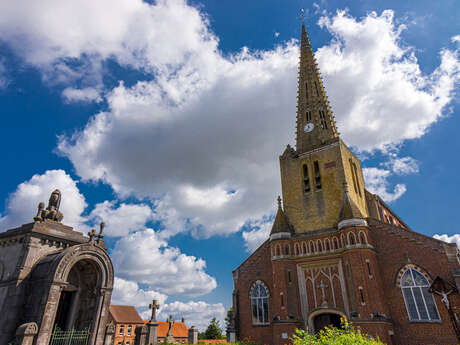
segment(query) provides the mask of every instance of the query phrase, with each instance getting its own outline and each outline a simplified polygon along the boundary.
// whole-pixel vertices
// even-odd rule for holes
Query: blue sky
[[[0,231],[32,220],[39,201],[46,201],[53,188],[62,189],[64,222],[85,233],[104,219],[106,226],[106,237],[117,274],[114,302],[135,305],[141,313],[154,296],[162,303],[160,318],[170,313],[202,328],[213,315],[222,319],[231,302],[232,282],[231,273],[268,234],[280,188],[278,158],[286,144],[294,142],[296,89],[300,7],[306,10],[305,21],[343,139],[362,157],[368,189],[381,195],[410,227],[424,234],[460,242],[455,230],[459,199],[458,164],[460,116],[459,93],[460,6],[454,1],[443,1],[442,7],[431,1],[350,1],[345,8],[342,1],[190,1],[143,2],[136,0],[60,2],[49,0],[31,5],[25,1],[0,3],[0,83],[2,166]]]

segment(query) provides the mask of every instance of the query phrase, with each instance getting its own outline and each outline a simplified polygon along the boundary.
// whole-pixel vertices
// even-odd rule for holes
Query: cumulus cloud
[[[366,184],[366,188],[371,192],[380,196],[384,201],[389,202],[393,201],[397,199],[403,195],[407,191],[406,185],[402,184],[396,184],[393,189],[389,191],[389,183],[388,179],[391,175],[391,172],[389,170],[377,168],[364,168],[363,173]]]
[[[367,150],[384,149],[401,143],[405,140],[421,137],[433,123],[443,116],[446,107],[452,99],[456,84],[460,79],[460,64],[457,51],[443,49],[440,53],[440,66],[430,75],[424,75],[421,71],[413,48],[402,45],[400,37],[405,25],[395,26],[393,19],[395,13],[389,9],[379,15],[373,11],[361,20],[354,19],[345,11],[340,11],[332,18],[323,16],[318,23],[330,32],[334,38],[330,44],[318,49],[317,56],[320,68],[325,77],[325,84],[337,116],[338,125],[346,142],[359,150]]]
[[[112,296],[111,304],[118,305],[131,305],[135,306],[138,311],[147,311],[149,305],[153,299],[156,299],[160,305],[164,304],[168,297],[167,295],[151,290],[145,290],[141,289],[137,283],[133,281],[125,280],[121,278],[115,277],[114,282],[114,288]]]
[[[460,246],[460,234],[455,234],[450,236],[446,234],[442,234],[440,235],[437,234],[433,235],[434,238],[440,240],[450,243],[456,243],[459,248]]]
[[[162,320],[166,320],[170,314],[175,319],[173,320],[180,321],[183,316],[188,327],[195,326],[201,331],[204,331],[213,317],[219,320],[221,328],[224,328],[224,320],[226,313],[225,307],[221,303],[211,304],[201,301],[191,301],[186,303],[177,301],[165,305],[160,308],[159,319]]]
[[[242,236],[245,243],[246,248],[248,252],[252,252],[260,246],[264,242],[268,239],[273,223],[273,219],[272,218],[266,219],[249,224],[249,228],[252,230],[242,232]]]
[[[77,89],[68,87],[63,90],[62,95],[65,101],[69,103],[74,102],[101,102],[102,98],[99,90],[93,87],[89,87],[81,89]]]
[[[64,216],[64,223],[74,227],[78,231],[86,231],[87,227],[83,224],[85,220],[81,215],[87,205],[84,196],[80,193],[75,180],[63,170],[49,170],[42,174],[33,175],[31,179],[18,185],[17,189],[8,197],[5,213],[0,219],[0,227],[3,231],[11,227],[19,226],[24,223],[32,222],[37,212],[37,206],[42,200],[47,205],[49,197],[52,191],[56,189],[60,189],[62,197],[60,209]]]
[[[117,207],[115,201],[105,201],[102,203],[96,204],[88,217],[89,221],[95,224],[104,221],[105,225],[105,234],[109,236],[123,236],[128,234],[131,232],[143,229],[146,223],[153,218],[153,213],[150,207],[145,204],[128,204],[122,203]]]
[[[198,296],[208,293],[216,288],[217,285],[216,280],[205,272],[206,262],[202,259],[184,254],[177,248],[169,246],[166,241],[160,239],[152,229],[148,229],[133,233],[118,240],[111,254],[117,275],[123,279],[145,284],[151,289],[159,292],[163,294],[174,295]]]
[[[0,58],[0,90],[6,88],[9,83],[9,79],[6,76],[6,67],[5,67],[3,59]]]
[[[128,88],[122,83],[107,94],[108,110],[95,115],[83,130],[70,137],[60,136],[58,150],[72,161],[78,174],[85,180],[102,181],[111,185],[120,197],[152,198],[156,202],[155,216],[164,226],[162,235],[166,237],[178,232],[189,231],[199,238],[236,232],[245,224],[259,220],[270,212],[274,197],[279,191],[279,170],[276,156],[294,139],[296,86],[298,48],[292,41],[269,51],[251,52],[245,47],[238,53],[224,58],[217,49],[217,38],[211,33],[205,16],[181,1],[160,2],[154,5],[144,4],[137,6],[134,17],[129,10],[120,27],[125,27],[133,18],[154,17],[158,21],[140,20],[134,27],[141,25],[143,34],[135,42],[139,48],[146,39],[145,33],[165,32],[166,39],[160,38],[159,56],[150,53],[150,48],[157,45],[149,40],[139,56],[132,53],[129,43],[124,55],[119,52],[119,31],[116,39],[101,43],[101,56],[115,55],[120,63],[127,61],[136,68],[149,69],[156,77],[150,81],[141,81]],[[387,153],[406,140],[420,137],[440,118],[451,100],[459,75],[458,51],[445,49],[440,52],[440,65],[430,74],[422,74],[413,48],[402,45],[400,37],[405,26],[395,26],[392,11],[388,10],[379,15],[373,12],[359,20],[342,11],[333,16],[324,15],[318,23],[333,35],[332,43],[318,49],[317,56],[338,124],[345,141],[360,151],[372,152],[379,149]],[[367,172],[369,187],[387,200],[394,200],[403,194],[406,187],[399,183],[388,193],[388,178],[394,168],[371,168]],[[179,16],[188,40],[170,38],[176,30]],[[395,168],[400,173],[415,166],[401,160],[402,168]],[[163,16],[154,16],[160,9]],[[108,37],[96,36],[102,41]]]
[[[398,157],[393,155],[388,162],[384,163],[384,166],[391,169],[395,174],[400,175],[407,175],[417,173],[419,172],[419,167],[418,163],[414,158],[410,157]]]

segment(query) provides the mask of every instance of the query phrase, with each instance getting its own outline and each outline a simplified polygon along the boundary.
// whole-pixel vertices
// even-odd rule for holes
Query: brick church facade
[[[460,344],[458,326],[460,271],[457,246],[440,241],[413,231],[377,196],[366,190],[360,161],[340,139],[310,43],[304,25],[302,26],[297,112],[296,149],[288,146],[280,158],[281,181],[283,198],[278,200],[278,209],[269,238],[233,272],[234,286],[233,300],[234,316],[234,330],[238,339],[250,339],[260,344],[287,344],[297,327],[314,332],[329,324],[339,325],[342,316],[372,336],[377,336],[387,344]]]

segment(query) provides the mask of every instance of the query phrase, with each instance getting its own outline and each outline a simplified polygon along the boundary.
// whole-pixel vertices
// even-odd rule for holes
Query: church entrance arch
[[[315,334],[322,329],[329,326],[340,328],[341,324],[341,318],[346,318],[345,314],[337,310],[333,309],[326,309],[324,310],[318,310],[312,313],[309,318],[309,328],[313,330]]]

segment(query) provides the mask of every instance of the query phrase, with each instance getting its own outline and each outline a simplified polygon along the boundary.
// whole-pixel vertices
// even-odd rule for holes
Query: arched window
[[[303,242],[302,245],[302,254],[305,255],[307,254],[307,246],[305,242]]]
[[[250,295],[252,314],[252,323],[255,325],[260,325],[269,324],[268,296],[268,290],[261,281],[257,281],[252,287],[250,291]]]
[[[295,256],[299,255],[299,247],[298,243],[295,243],[294,248],[294,254]]]
[[[288,244],[285,244],[284,249],[284,255],[290,255],[290,248]]]
[[[314,244],[311,240],[309,243],[309,245],[310,253],[313,254],[315,253],[315,249]]]
[[[334,246],[333,244],[334,249],[338,249],[340,248],[339,241],[337,237],[334,237],[333,240]]]
[[[314,161],[314,166],[315,182],[315,186],[317,190],[320,190],[322,187],[321,182],[321,178],[319,165],[318,161]]]
[[[360,243],[363,245],[369,244],[367,242],[367,238],[364,232],[360,231],[359,234]]]
[[[436,320],[440,319],[433,295],[428,290],[430,285],[425,276],[413,268],[408,268],[401,277],[400,284],[409,317],[410,320],[421,321]]]
[[[317,248],[318,252],[322,252],[323,250],[323,248],[321,240],[317,240]]]
[[[303,166],[303,170],[304,186],[304,192],[306,193],[310,192],[311,188],[310,187],[309,175],[308,171],[308,167],[305,163]]]
[[[356,243],[356,238],[354,233],[353,232],[349,232],[348,235],[348,241],[349,245],[355,245]]]
[[[279,244],[276,246],[276,256],[281,256],[281,248]]]
[[[331,250],[330,241],[327,237],[324,241],[325,243],[325,249],[326,251],[330,251]]]

